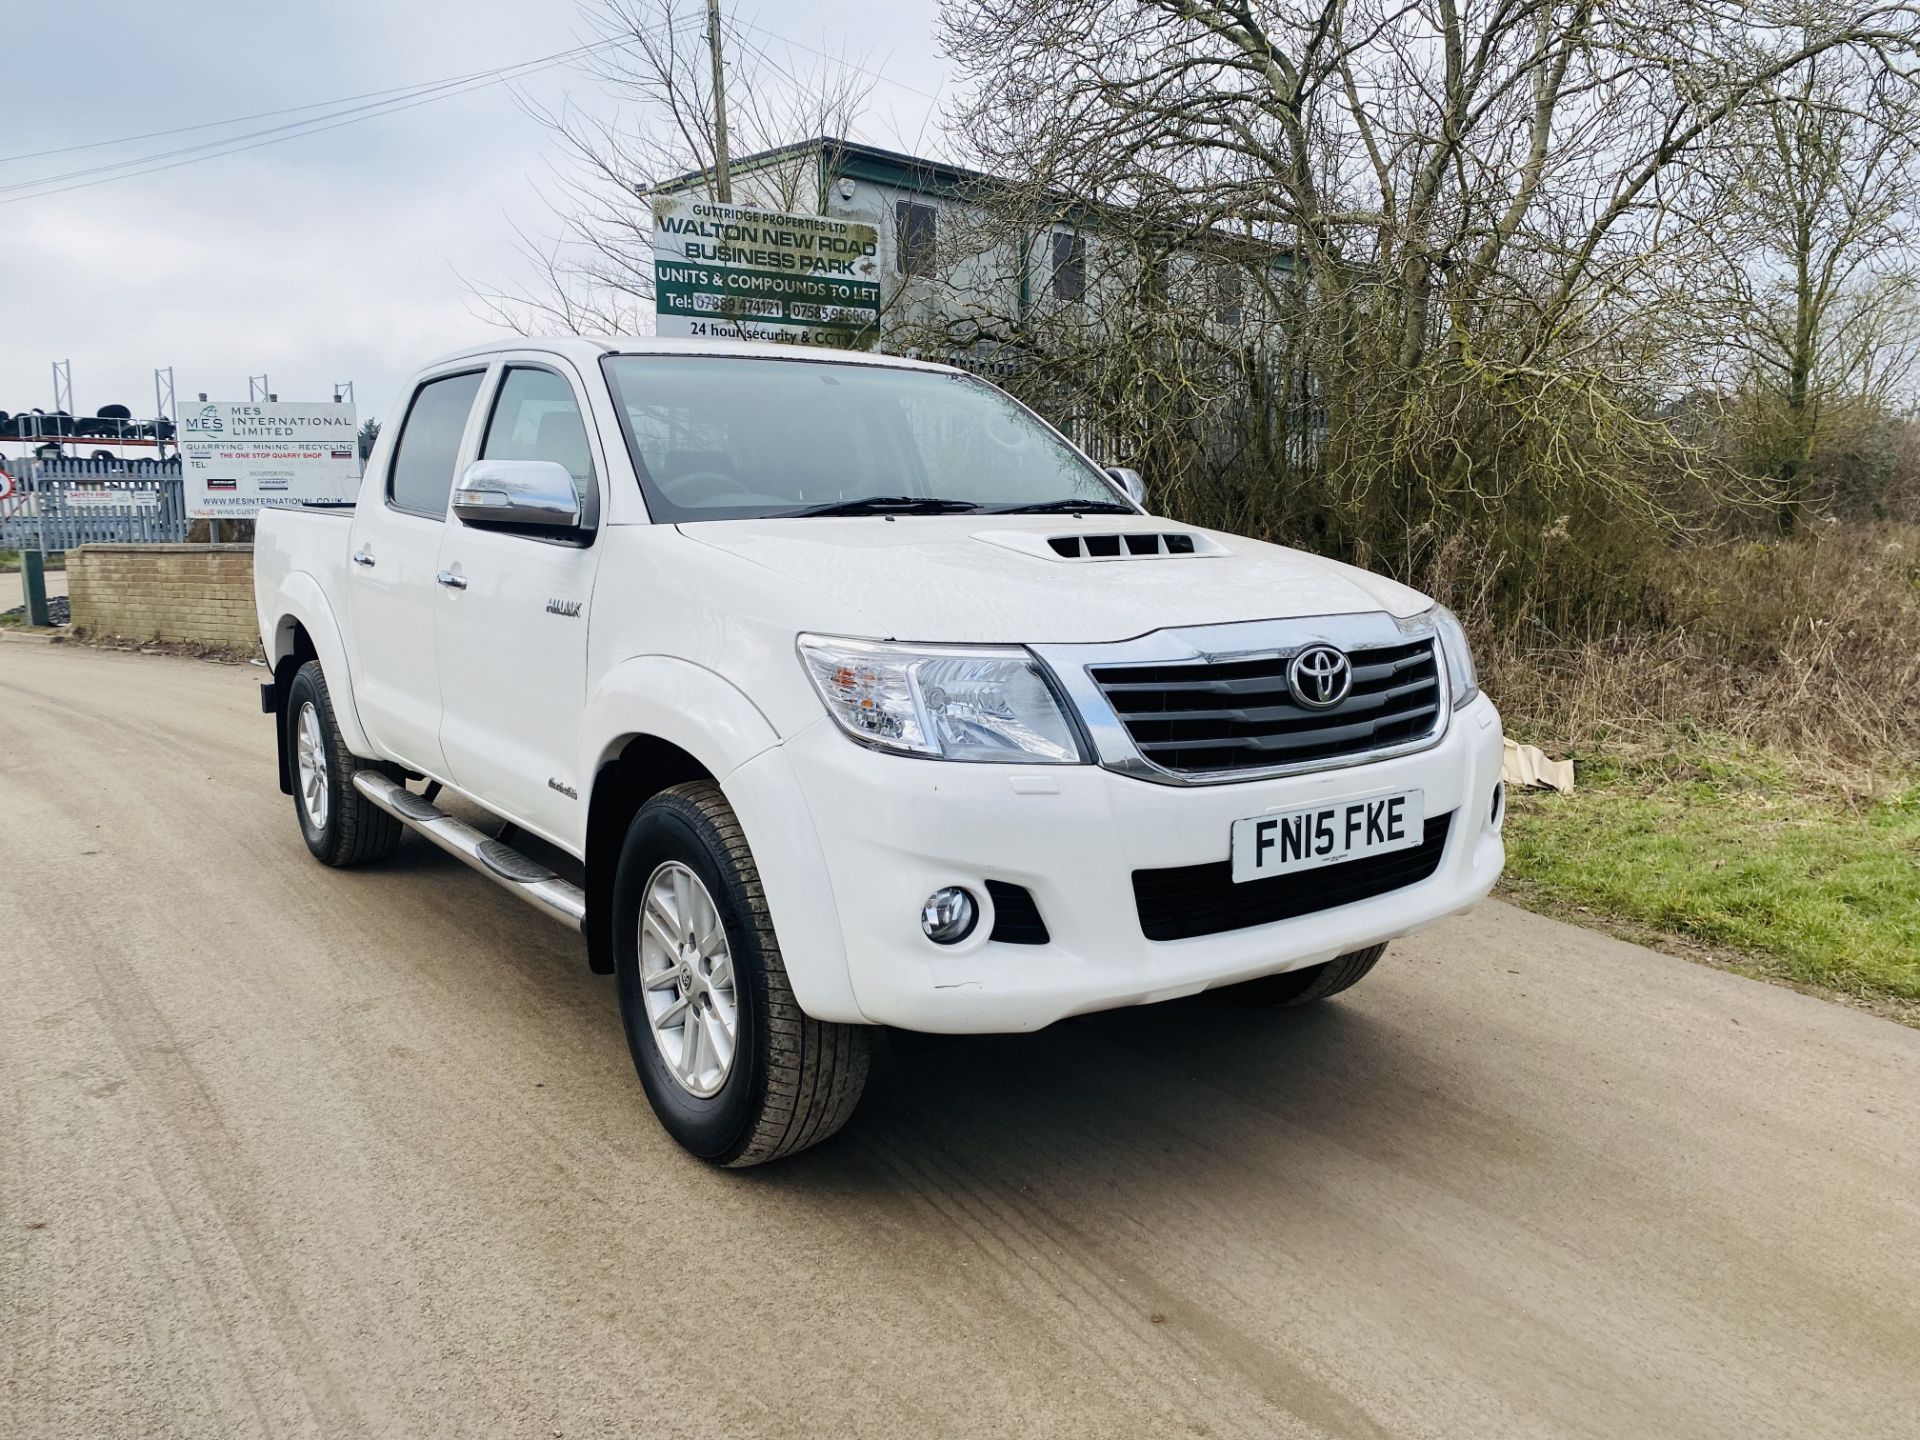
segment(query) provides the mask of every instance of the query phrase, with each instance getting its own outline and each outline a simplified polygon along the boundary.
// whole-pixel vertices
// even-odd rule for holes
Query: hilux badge
[[[545,606],[548,613],[569,617],[576,617],[581,613],[582,602],[578,600],[565,600],[557,598],[550,598]]]

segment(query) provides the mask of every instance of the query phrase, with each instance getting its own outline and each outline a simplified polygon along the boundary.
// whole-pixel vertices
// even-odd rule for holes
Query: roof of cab
[[[922,370],[953,374],[964,373],[953,367],[900,356],[813,346],[739,340],[642,337],[514,336],[455,351],[436,358],[424,369],[434,369],[452,362],[489,357],[506,352],[542,352],[565,357],[584,369],[593,367],[604,355],[689,355],[783,359]]]

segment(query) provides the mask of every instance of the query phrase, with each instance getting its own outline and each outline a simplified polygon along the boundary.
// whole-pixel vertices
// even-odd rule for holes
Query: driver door
[[[448,516],[438,567],[450,580],[437,614],[437,648],[444,705],[440,739],[453,782],[534,833],[579,854],[592,776],[579,773],[578,737],[586,693],[587,645],[597,564],[604,452],[578,377],[553,355],[510,356],[493,371],[483,396],[476,460],[541,460],[559,463],[573,476],[583,523],[573,531],[514,530]]]

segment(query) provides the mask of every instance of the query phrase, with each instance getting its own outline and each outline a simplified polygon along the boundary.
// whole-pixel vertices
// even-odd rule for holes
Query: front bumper
[[[1009,766],[929,761],[877,753],[851,742],[826,718],[734,772],[726,781],[755,849],[798,1000],[817,1018],[946,1033],[1029,1031],[1071,1015],[1174,998],[1215,986],[1311,965],[1404,934],[1475,903],[1492,888],[1505,860],[1493,799],[1503,756],[1497,712],[1484,695],[1457,713],[1441,741],[1428,750],[1346,768],[1244,783],[1191,787],[1157,785],[1092,766]],[[1424,790],[1428,816],[1454,815],[1440,864],[1430,878],[1377,897],[1279,922],[1184,940],[1153,942],[1143,936],[1131,881],[1134,870],[1224,861],[1234,819],[1402,788]],[[936,946],[919,929],[920,906],[932,890],[965,885],[986,909],[971,937],[956,946]],[[995,943],[988,878],[1030,890],[1052,938],[1045,946]]]

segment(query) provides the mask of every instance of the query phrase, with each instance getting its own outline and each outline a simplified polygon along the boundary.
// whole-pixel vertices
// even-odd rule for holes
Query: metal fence
[[[998,351],[983,348],[956,351],[943,357],[933,356],[1018,393],[1033,409],[1100,465],[1130,463],[1113,457],[1121,450],[1108,428],[1101,425],[1096,416],[1078,410],[1066,397],[1048,393],[1053,387],[1022,382],[1033,367],[1032,358],[1008,348]]]
[[[179,460],[157,461],[58,460],[7,462],[15,482],[12,497],[0,501],[0,548],[62,551],[89,543],[184,542],[188,526]]]

